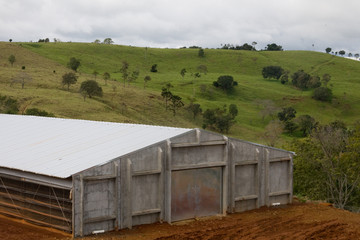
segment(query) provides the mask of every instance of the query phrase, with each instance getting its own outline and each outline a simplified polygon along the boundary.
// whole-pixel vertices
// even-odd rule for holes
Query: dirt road
[[[215,217],[178,223],[171,225],[164,223],[145,225],[135,227],[131,230],[124,230],[93,236],[86,237],[87,240],[92,239],[97,240],[102,239],[147,240],[208,239],[223,239],[232,240],[239,239],[243,240],[254,239],[299,239],[303,240],[312,239],[337,239],[360,240],[360,214],[351,213],[320,204],[298,204],[293,205],[268,208],[263,208],[243,213],[229,215],[225,217]],[[70,235],[65,235],[56,231],[52,231],[25,223],[21,221],[14,221],[5,217],[0,217],[0,239],[60,239],[62,240],[71,239]]]

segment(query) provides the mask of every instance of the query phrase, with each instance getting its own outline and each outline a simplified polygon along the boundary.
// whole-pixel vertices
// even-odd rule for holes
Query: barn
[[[228,137],[200,129],[190,129],[143,125],[17,115],[0,114],[0,213],[23,219],[30,222],[63,230],[72,233],[74,237],[88,235],[93,233],[128,228],[137,225],[164,221],[169,223],[192,218],[245,211],[265,206],[292,203],[292,160],[295,153]]]

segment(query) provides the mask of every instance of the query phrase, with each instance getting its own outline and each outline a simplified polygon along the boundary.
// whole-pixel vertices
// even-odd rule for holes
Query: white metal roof
[[[176,128],[155,126],[79,120],[41,117],[20,115],[12,115],[0,114],[0,167],[15,169],[51,176],[62,178],[66,178],[76,173],[91,167],[105,163],[115,158],[164,140],[168,139],[186,132],[191,131],[191,129]]]

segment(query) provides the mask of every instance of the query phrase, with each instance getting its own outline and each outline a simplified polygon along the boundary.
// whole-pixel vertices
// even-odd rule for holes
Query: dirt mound
[[[285,239],[349,239],[353,240],[360,239],[360,215],[320,204],[294,204],[292,205],[267,208],[265,207],[243,213],[233,214],[223,217],[216,217],[176,223],[171,225],[164,223],[153,224],[138,226],[130,230],[124,230],[93,236],[86,237],[85,239],[92,239],[96,240],[100,239],[151,240],[204,239],[208,240],[223,239],[232,240],[239,239],[243,240],[254,239],[272,239],[276,240]],[[69,235],[63,235],[57,232],[35,226],[6,218],[0,217],[0,235],[2,239],[70,239]]]

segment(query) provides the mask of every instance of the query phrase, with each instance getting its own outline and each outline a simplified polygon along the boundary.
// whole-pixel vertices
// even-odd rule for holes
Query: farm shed
[[[171,222],[198,217],[244,211],[275,203],[286,204],[292,202],[292,158],[294,153],[227,137],[222,135],[198,129],[188,129],[141,125],[17,115],[0,114],[0,213],[24,219],[37,224],[48,226],[71,232],[74,237],[86,235],[99,231],[108,231],[116,229],[129,228],[135,225],[164,221]]]

